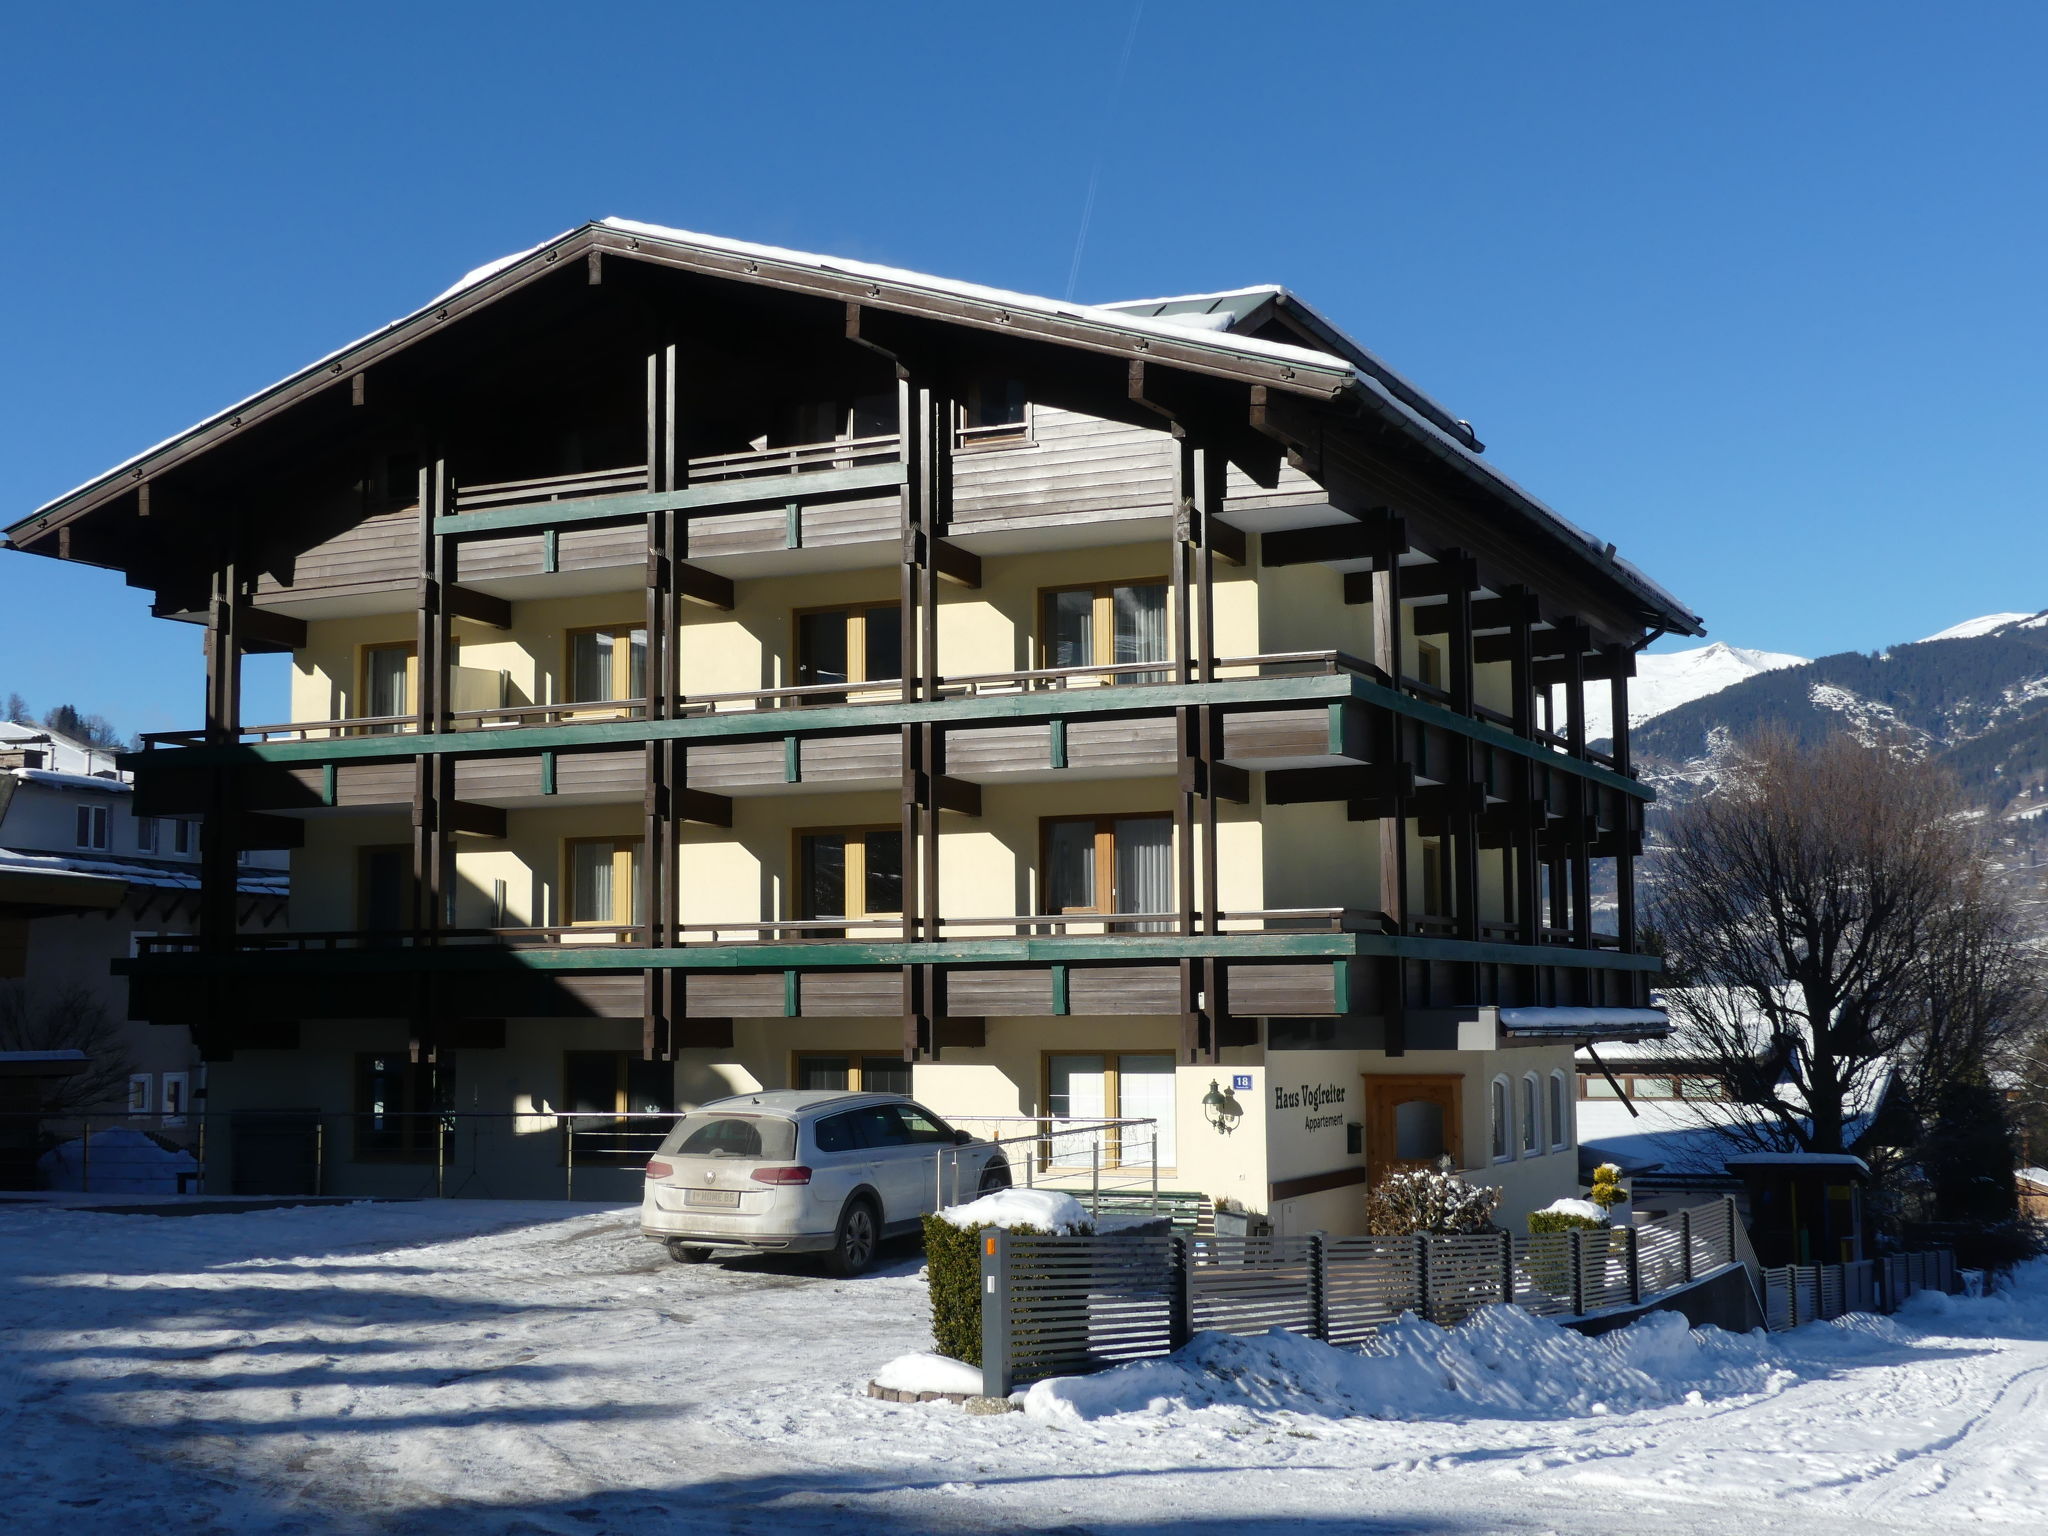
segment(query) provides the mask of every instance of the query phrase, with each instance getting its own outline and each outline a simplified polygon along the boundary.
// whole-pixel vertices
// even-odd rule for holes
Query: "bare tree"
[[[1728,1084],[1728,1103],[1695,1102],[1698,1112],[1744,1148],[1843,1153],[1887,1082],[1905,1107],[1933,1111],[1949,1084],[1985,1072],[2040,1015],[2037,959],[1954,788],[1940,771],[1896,744],[1866,744],[1844,734],[1807,747],[1785,737],[1766,737],[1738,749],[1720,788],[1674,814],[1652,883],[1651,906],[1678,984],[1668,995],[1680,1052],[1710,1065]]]
[[[24,981],[0,985],[0,1050],[21,1051],[80,1050],[89,1060],[85,1072],[53,1080],[44,1100],[50,1109],[62,1112],[123,1107],[132,1063],[120,1026],[99,999],[83,985],[73,983],[46,994],[33,992]]]

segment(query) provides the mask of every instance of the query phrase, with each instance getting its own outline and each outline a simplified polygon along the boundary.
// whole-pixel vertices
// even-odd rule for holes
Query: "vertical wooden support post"
[[[1217,652],[1214,589],[1215,562],[1214,521],[1223,510],[1227,460],[1219,451],[1205,446],[1196,452],[1192,466],[1194,475],[1191,503],[1195,551],[1198,625],[1195,634],[1196,656],[1195,676],[1199,682],[1215,681]]]
[[[1512,770],[1515,776],[1514,827],[1511,853],[1515,885],[1514,914],[1520,944],[1532,947],[1540,942],[1542,923],[1542,863],[1541,834],[1544,818],[1545,771],[1530,761],[1517,759]]]
[[[238,850],[232,830],[237,809],[234,770],[217,765],[208,773],[204,815],[200,826],[201,884],[197,916],[201,951],[213,953],[231,952],[235,943],[238,889]],[[239,577],[232,549],[213,572],[205,640],[206,677],[205,738],[210,745],[233,745],[240,733],[240,648],[238,635]]]
[[[1172,485],[1173,513],[1171,528],[1171,589],[1174,680],[1183,685],[1193,680],[1193,637],[1194,497],[1198,479],[1195,448],[1184,427],[1176,422],[1171,427],[1174,452]]]
[[[1615,771],[1625,776],[1631,775],[1630,723],[1629,718],[1629,681],[1635,669],[1635,653],[1626,646],[1616,644],[1603,647],[1603,655],[1609,671],[1610,711],[1611,720],[1610,745]]]
[[[1619,814],[1622,825],[1617,831],[1618,843],[1615,859],[1616,877],[1616,894],[1621,952],[1627,954],[1636,953],[1639,936],[1636,871],[1635,864],[1641,836],[1642,805],[1632,797],[1621,796]]]
[[[1175,863],[1176,932],[1185,936],[1197,932],[1196,871],[1197,804],[1196,782],[1204,768],[1197,754],[1195,709],[1184,706],[1175,709],[1174,720],[1178,762],[1173,831]]]

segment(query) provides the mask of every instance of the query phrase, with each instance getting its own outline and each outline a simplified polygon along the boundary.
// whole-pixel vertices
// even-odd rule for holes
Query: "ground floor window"
[[[888,1093],[908,1096],[911,1092],[911,1066],[900,1054],[876,1053],[857,1054],[816,1052],[798,1052],[795,1059],[792,1083],[798,1090]]]
[[[1057,1130],[1060,1122],[1084,1122],[1117,1119],[1152,1119],[1153,1128],[1132,1127],[1102,1138],[1104,1164],[1175,1164],[1174,1057],[1169,1053],[1059,1053],[1046,1057],[1045,1106]],[[1052,1160],[1056,1163],[1087,1163],[1096,1137],[1092,1132],[1053,1137]]]
[[[357,1161],[434,1162],[445,1115],[454,1106],[454,1065],[445,1052],[439,1063],[414,1062],[406,1052],[361,1054],[357,1057],[354,1130],[355,1154]],[[169,1086],[166,1082],[165,1109],[169,1113]]]
[[[673,1063],[661,1060],[647,1061],[639,1051],[566,1051],[561,1111],[572,1117],[566,1125],[576,1163],[626,1163],[646,1159],[669,1129],[668,1122],[616,1118],[630,1115],[671,1114],[675,1108]]]

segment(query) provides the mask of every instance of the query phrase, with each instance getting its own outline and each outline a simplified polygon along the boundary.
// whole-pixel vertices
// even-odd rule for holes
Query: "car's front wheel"
[[[984,1166],[980,1176],[978,1194],[983,1196],[1012,1187],[1013,1179],[1009,1165],[1001,1156],[997,1156]]]
[[[671,1239],[666,1244],[670,1257],[679,1264],[700,1264],[710,1260],[713,1251],[707,1247],[686,1244],[680,1241]]]
[[[827,1255],[827,1267],[835,1276],[848,1277],[864,1272],[873,1263],[879,1239],[879,1224],[873,1203],[863,1198],[856,1198],[848,1203],[839,1221],[833,1245]]]

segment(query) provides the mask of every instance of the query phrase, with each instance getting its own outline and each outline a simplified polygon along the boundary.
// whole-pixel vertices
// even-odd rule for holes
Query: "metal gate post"
[[[1327,1257],[1324,1235],[1318,1232],[1310,1234],[1308,1241],[1309,1284],[1312,1318],[1313,1336],[1325,1343],[1329,1342],[1330,1328],[1327,1275],[1326,1271]]]
[[[563,1124],[565,1132],[565,1201],[573,1201],[574,1149],[574,1131],[573,1116],[557,1118]]]
[[[1639,1229],[1632,1226],[1624,1229],[1627,1272],[1631,1304],[1639,1304],[1642,1300],[1639,1258]]]
[[[1694,1278],[1694,1262],[1692,1248],[1691,1214],[1690,1207],[1680,1211],[1680,1233],[1682,1241],[1682,1257],[1681,1274],[1684,1282],[1690,1284]]]
[[[90,1192],[90,1162],[91,1124],[89,1118],[83,1121],[81,1160],[81,1192]]]
[[[1434,1321],[1430,1290],[1430,1266],[1429,1239],[1426,1234],[1416,1234],[1413,1239],[1416,1245],[1417,1265],[1417,1315],[1425,1321]]]
[[[1178,1236],[1169,1238],[1168,1259],[1170,1271],[1169,1308],[1169,1340],[1172,1349],[1178,1350],[1192,1339],[1192,1255],[1189,1241]]]
[[[315,1124],[313,1182],[313,1194],[317,1197],[324,1195],[324,1116],[316,1116]]]
[[[1571,1283],[1573,1315],[1584,1316],[1582,1234],[1578,1228],[1568,1232],[1572,1274]]]
[[[1504,1229],[1500,1235],[1502,1256],[1501,1261],[1501,1303],[1512,1305],[1515,1299],[1515,1284],[1513,1254],[1513,1235]]]
[[[1010,1394],[1012,1369],[1009,1320],[1011,1232],[998,1226],[982,1230],[981,1284],[981,1310],[983,1393],[988,1397],[1005,1398]]]

